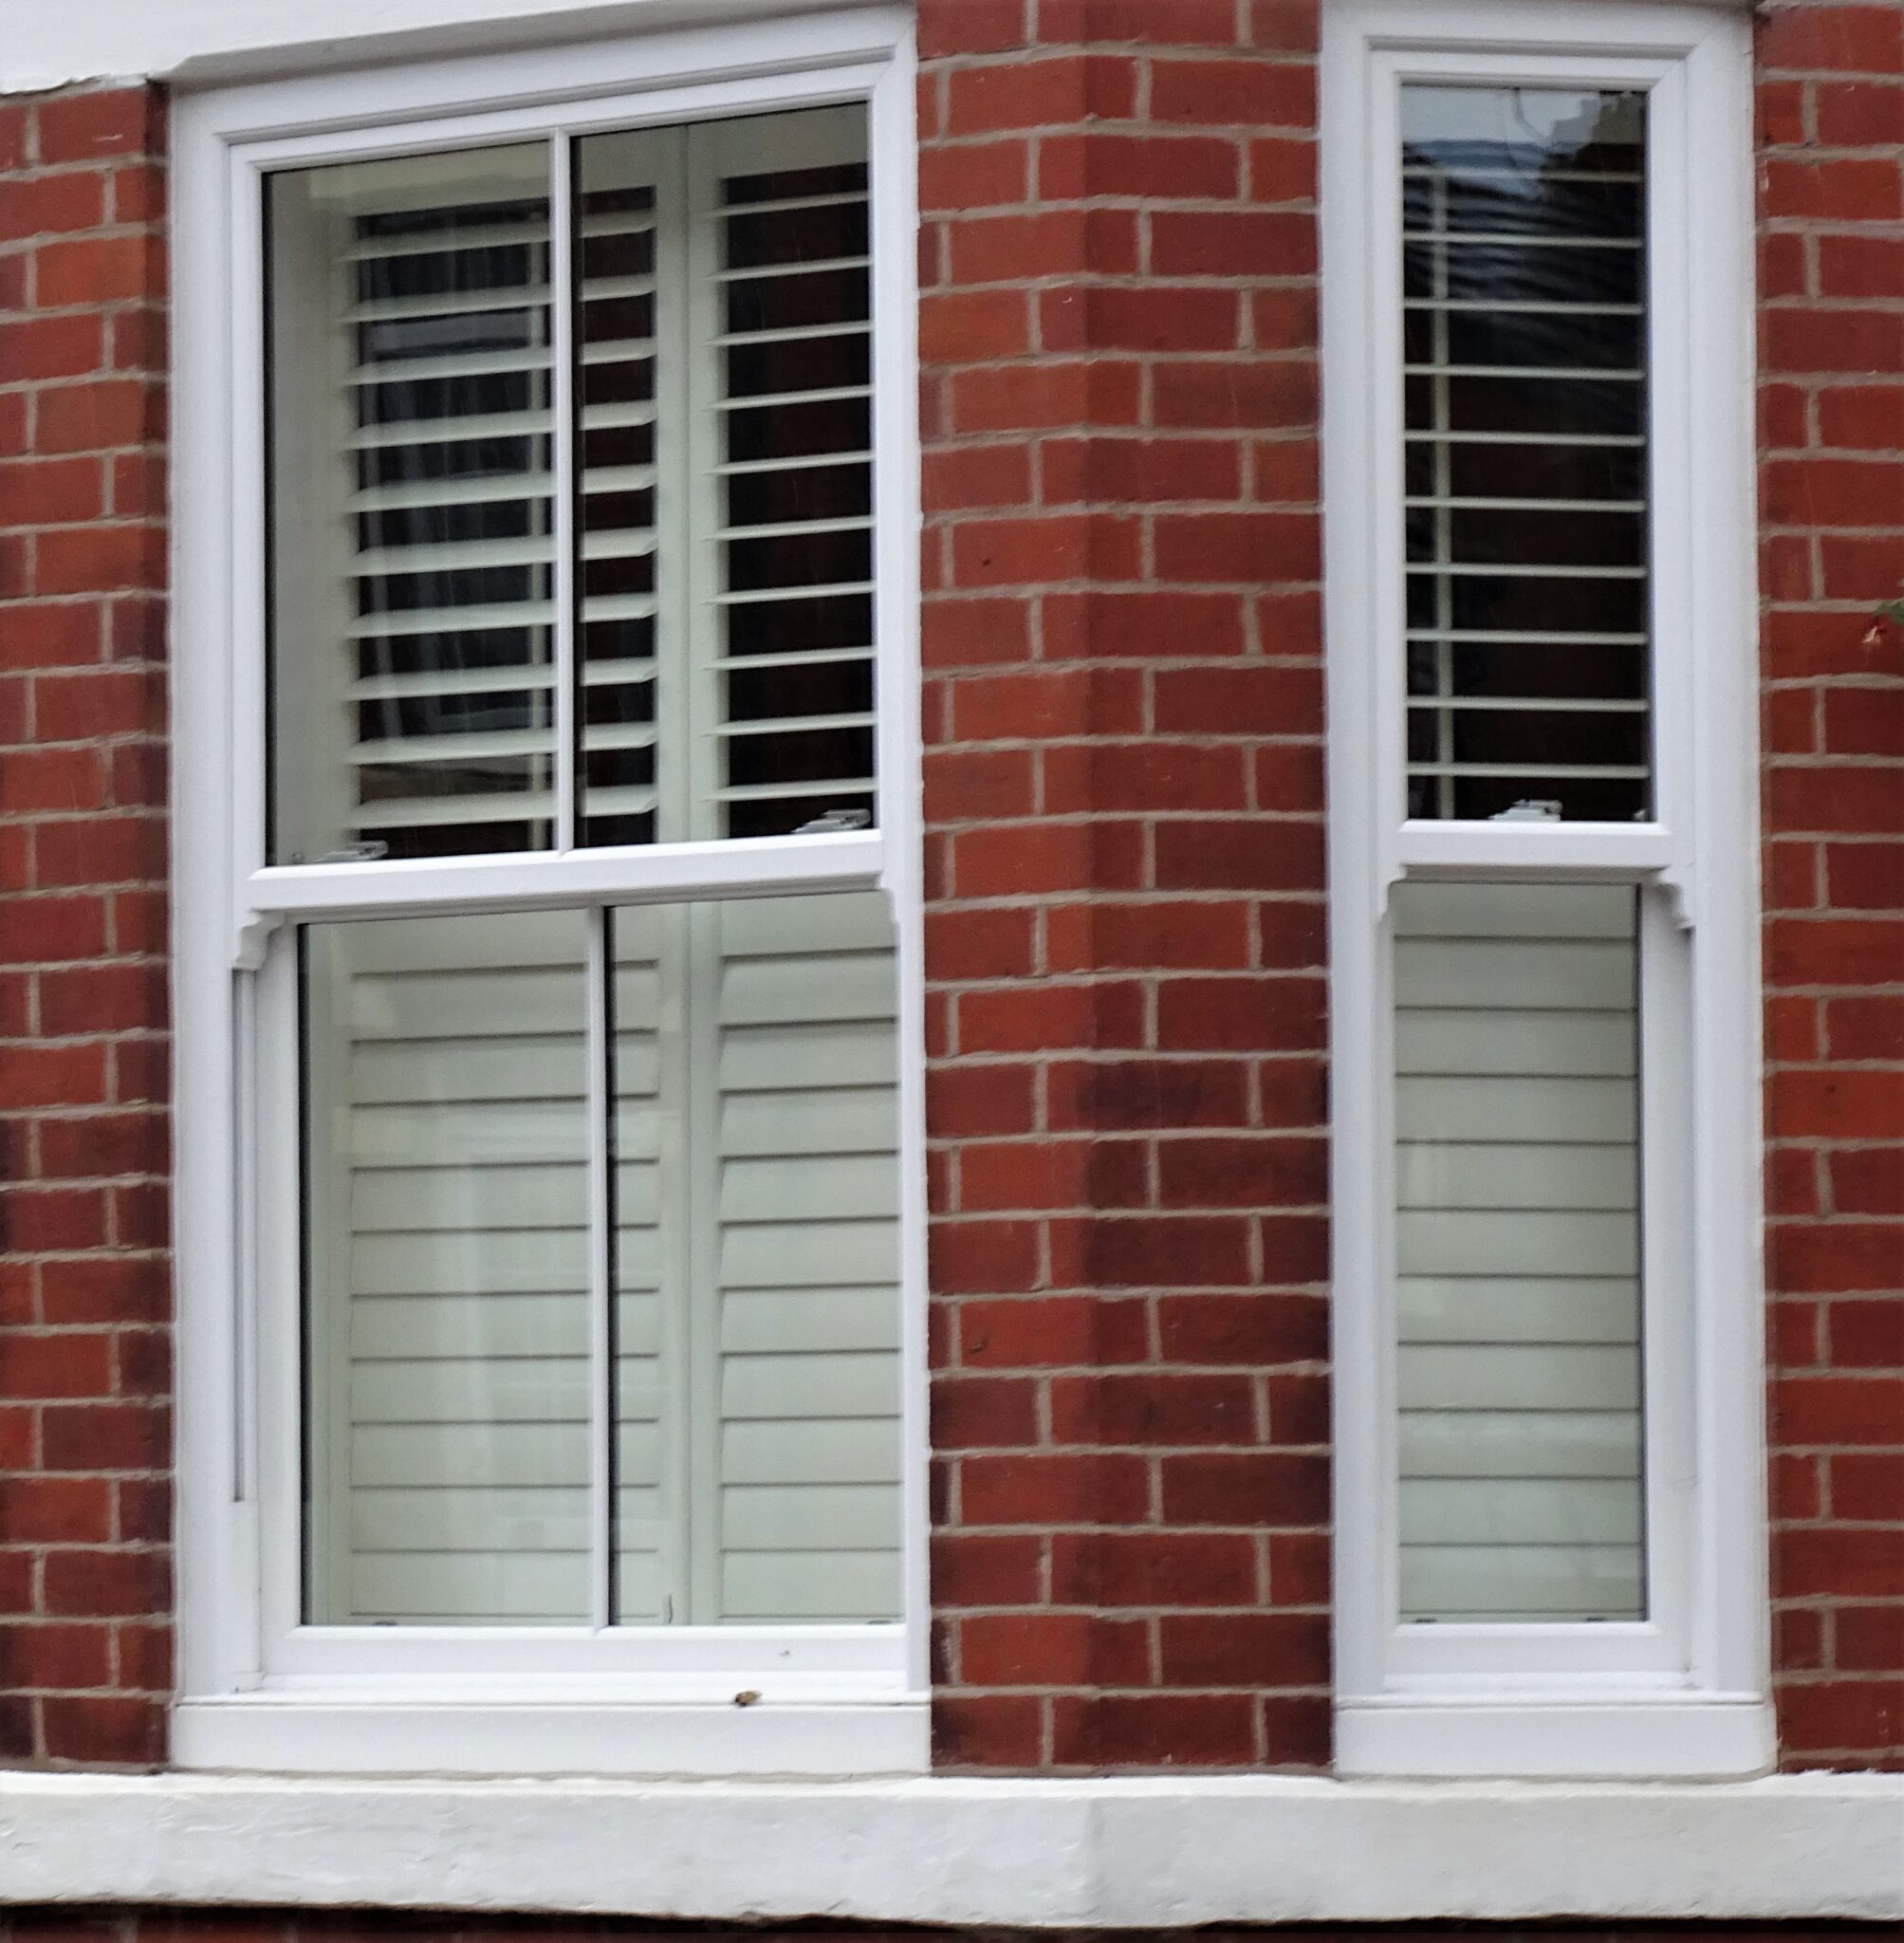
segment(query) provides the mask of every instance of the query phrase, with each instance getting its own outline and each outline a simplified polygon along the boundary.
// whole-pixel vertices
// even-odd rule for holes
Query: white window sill
[[[1337,1703],[1337,1770],[1350,1776],[1473,1777],[1493,1775],[1541,1779],[1735,1779],[1764,1774],[1776,1764],[1776,1722],[1770,1704],[1752,1695],[1593,1695],[1589,1693],[1423,1692]]]
[[[930,1716],[925,1695],[856,1676],[757,1677],[742,1674],[716,1684],[704,1675],[578,1687],[574,1681],[492,1683],[483,1693],[463,1682],[406,1682],[400,1700],[374,1682],[310,1680],[232,1695],[182,1700],[173,1712],[172,1751],[178,1767],[294,1774],[598,1776],[875,1775],[921,1773],[929,1764]]]
[[[26,1903],[415,1908],[736,1920],[802,1917],[1026,1926],[1166,1928],[1235,1921],[1597,1918],[1894,1918],[1904,1914],[1898,1843],[1904,1776],[1817,1774],[1704,1785],[1342,1782],[1266,1776],[1049,1780],[940,1777],[840,1782],[433,1781],[179,1774],[131,1776],[0,1773],[0,1900]]]

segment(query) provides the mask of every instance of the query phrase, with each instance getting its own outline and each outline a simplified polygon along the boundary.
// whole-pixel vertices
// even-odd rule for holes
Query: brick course
[[[1319,1767],[1328,1760],[1325,1210],[1313,6],[1256,10],[1223,0],[1052,0],[999,7],[928,0],[921,13],[926,477],[925,628],[934,1301],[938,1758],[948,1767]]]
[[[1904,9],[1895,5],[1797,5],[1767,11],[1759,28],[1762,526],[1766,565],[1763,605],[1769,1399],[1775,1662],[1782,1745],[1787,1766],[1858,1767],[1896,1762],[1904,1749],[1904,629],[1873,622],[1873,603],[1904,591]]]
[[[163,589],[164,111],[156,94],[115,90],[0,104],[0,1754],[12,1763],[145,1764],[162,1757],[170,1664],[167,1186]]]

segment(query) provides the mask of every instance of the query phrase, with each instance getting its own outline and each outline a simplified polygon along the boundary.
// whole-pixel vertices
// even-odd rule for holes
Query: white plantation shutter
[[[1409,883],[1395,890],[1396,1267],[1399,1340],[1401,1608],[1404,1619],[1616,1619],[1643,1615],[1639,1320],[1640,1257],[1636,897],[1630,886]]]
[[[581,809],[585,842],[669,841],[784,834],[834,810],[873,815],[872,453],[869,218],[864,115],[849,108],[592,137],[579,143],[582,655],[584,684]]]
[[[871,823],[875,805],[871,280],[865,113],[835,108],[581,137],[561,152],[570,233],[552,236],[547,145],[296,172],[273,188],[275,861],[436,856],[761,837]],[[315,926],[306,932],[312,1510],[308,1613],[341,1621],[773,1624],[896,1618],[899,1605],[897,1044],[893,919],[883,893],[749,897],[730,901]]]
[[[1566,818],[1643,818],[1650,805],[1646,265],[1643,98],[1414,85],[1403,90],[1402,204],[1409,814],[1421,818],[1488,818],[1525,800],[1556,803]]]
[[[714,1267],[705,1318],[717,1370],[718,1415],[711,1419],[717,1567],[712,1617],[740,1619],[893,1619],[899,1613],[897,1078],[893,928],[882,895],[735,902],[696,911],[706,974],[693,988],[712,994],[713,1136],[702,1174]]]
[[[313,860],[360,843],[413,856],[546,846],[554,810],[551,302],[545,151],[536,146],[299,173],[274,194],[276,395],[274,652],[277,860]]]
[[[583,936],[579,916],[396,920],[313,928],[307,946],[307,1146],[310,1174],[314,1471],[328,1486],[315,1508],[311,1617],[320,1620],[579,1621],[588,1613],[588,1319]]]

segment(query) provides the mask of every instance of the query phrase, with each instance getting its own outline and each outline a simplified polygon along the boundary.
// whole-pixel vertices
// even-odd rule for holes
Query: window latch
[[[379,860],[388,857],[390,847],[388,842],[383,840],[364,840],[323,854],[314,860],[320,864],[331,864]]]
[[[844,832],[871,827],[873,819],[870,811],[859,808],[834,808],[797,827],[794,834],[820,834]]]

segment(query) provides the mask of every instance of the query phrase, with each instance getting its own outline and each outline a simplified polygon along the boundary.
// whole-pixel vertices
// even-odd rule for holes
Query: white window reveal
[[[1581,1773],[1748,1771],[1770,1758],[1757,1601],[1762,1586],[1752,1000],[1752,738],[1741,600],[1751,557],[1740,425],[1749,424],[1749,129],[1745,30],[1718,9],[1617,5],[1438,7],[1359,0],[1325,15],[1328,416],[1337,1244],[1339,1760],[1348,1771]]]
[[[915,832],[909,111],[903,16],[884,10],[375,78],[372,94],[413,97],[407,121],[326,79],[202,97],[184,117],[182,307],[216,341],[207,289],[225,291],[233,358],[186,361],[180,388],[232,442],[188,438],[186,611],[233,614],[230,700],[212,652],[183,671],[202,722],[235,721],[185,792],[186,892],[219,936],[215,857],[228,856],[236,969],[187,964],[202,1016],[180,1096],[189,1148],[183,1287],[200,1264],[225,1302],[186,1300],[193,1422],[187,1570],[202,1584],[176,1733],[187,1765],[720,1771],[912,1767],[923,1760]]]

